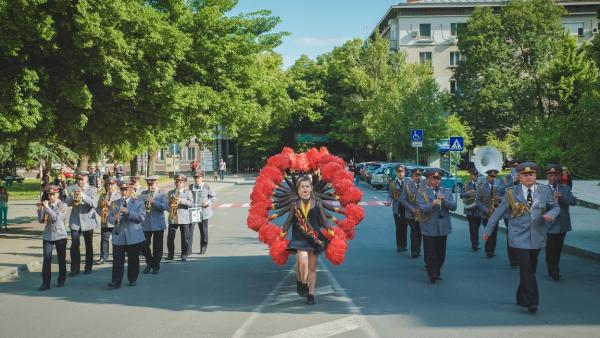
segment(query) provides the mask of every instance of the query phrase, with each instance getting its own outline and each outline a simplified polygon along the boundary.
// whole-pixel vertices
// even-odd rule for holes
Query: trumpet
[[[105,196],[102,202],[101,217],[101,223],[105,224],[107,222],[109,211],[109,192],[107,192],[106,191]]]
[[[73,205],[74,207],[78,207],[81,203],[82,199],[81,190],[78,189],[73,191]]]
[[[180,194],[178,189],[176,189],[176,192],[170,196],[170,205],[169,218],[171,223],[173,223],[177,220],[178,216],[178,202],[179,196]]]

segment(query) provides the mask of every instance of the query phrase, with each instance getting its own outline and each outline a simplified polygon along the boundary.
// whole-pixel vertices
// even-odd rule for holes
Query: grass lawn
[[[468,171],[464,170],[458,170],[458,174],[457,176],[462,179],[464,183],[468,182],[470,179],[470,177]],[[503,170],[505,171],[500,171],[500,172],[497,177],[497,178],[502,179],[511,172],[509,171],[511,170]]]
[[[40,179],[25,179],[22,183],[18,183],[14,182],[11,186],[6,186],[6,181],[1,184],[5,186],[9,194],[9,201],[14,199],[16,200],[35,199],[39,199]]]

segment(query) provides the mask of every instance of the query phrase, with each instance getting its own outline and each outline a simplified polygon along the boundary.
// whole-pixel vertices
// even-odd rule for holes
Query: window
[[[423,64],[427,63],[431,64],[432,60],[432,53],[430,52],[420,52],[419,55],[420,59],[420,63]]]
[[[158,155],[158,159],[159,161],[163,161],[165,160],[164,151],[166,149],[161,148],[160,150],[159,148]]]
[[[194,147],[187,147],[186,151],[187,155],[187,160],[195,160],[196,158],[196,148]]]
[[[419,35],[419,37],[424,38],[430,38],[431,36],[431,24],[420,24]]]
[[[451,23],[450,27],[451,29],[451,35],[454,36],[458,36],[459,32],[463,31],[466,25],[466,23]]]
[[[172,155],[176,155],[181,156],[181,148],[180,144],[170,144],[169,147],[169,153]]]
[[[462,88],[458,83],[456,80],[450,80],[450,92],[453,94],[461,94],[462,92]]]
[[[581,37],[584,35],[584,26],[583,22],[571,22],[567,23],[563,23],[562,25],[566,32],[570,34],[571,35]]]
[[[460,52],[456,51],[452,51],[454,52],[450,52],[450,66],[457,66],[460,60],[461,60],[461,56]]]

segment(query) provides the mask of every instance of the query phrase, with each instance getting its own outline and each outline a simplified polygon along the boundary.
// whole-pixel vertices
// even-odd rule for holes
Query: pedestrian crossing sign
[[[464,138],[462,137],[456,137],[452,136],[454,137],[450,137],[450,143],[449,141],[450,147],[449,151],[450,150],[452,152],[460,152],[464,151]]]

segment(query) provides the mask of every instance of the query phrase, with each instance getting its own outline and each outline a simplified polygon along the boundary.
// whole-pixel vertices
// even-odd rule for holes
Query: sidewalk
[[[599,185],[600,181],[596,180],[573,180],[573,186],[572,191],[574,195],[578,201],[578,205],[589,208],[600,209],[600,187]],[[538,180],[538,183],[543,184],[547,184],[547,180]]]
[[[0,232],[0,281],[4,279],[9,279],[18,276],[21,272],[41,271],[42,255],[42,239],[43,225],[38,223],[36,217],[36,205],[37,200],[19,200],[9,203],[9,230]],[[252,177],[232,175],[225,177],[224,181],[215,182],[211,180],[205,180],[212,190],[216,192],[231,186],[238,184],[244,184],[252,181]],[[100,231],[96,229],[93,240],[95,255],[99,255]],[[174,186],[171,183],[161,184],[160,189],[165,190],[170,190]],[[53,254],[54,262],[56,262],[56,253]],[[67,254],[67,261],[69,261],[68,252]],[[84,251],[83,244],[81,250]]]
[[[600,210],[586,207],[579,206],[579,201],[577,205],[570,208],[573,231],[569,232],[566,237],[564,247],[564,251],[579,256],[589,258],[600,261]],[[457,210],[452,214],[465,219],[463,205],[462,201],[459,196],[457,203]],[[502,220],[499,225],[500,231],[506,231]]]

